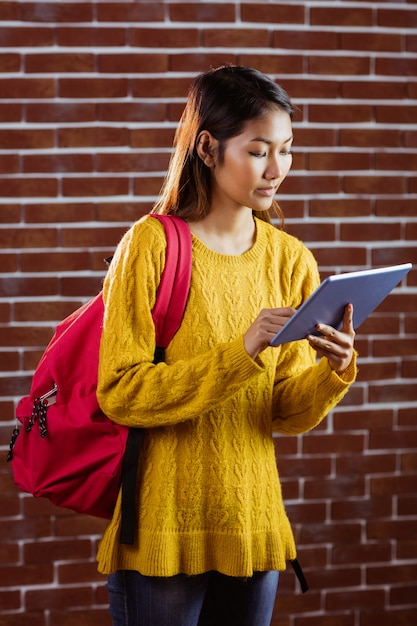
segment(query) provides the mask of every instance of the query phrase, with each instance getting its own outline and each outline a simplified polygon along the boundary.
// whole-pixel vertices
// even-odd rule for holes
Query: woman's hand
[[[254,359],[265,349],[269,346],[270,342],[273,338],[296,311],[295,308],[287,307],[285,308],[263,309],[244,335],[244,342],[245,348],[249,355]]]
[[[353,313],[353,307],[350,303],[345,309],[341,331],[336,331],[333,327],[323,324],[318,324],[317,329],[321,334],[321,336],[308,335],[307,339],[319,357],[327,357],[330,367],[338,373],[342,373],[349,365],[353,356],[353,347],[355,335],[352,323]]]

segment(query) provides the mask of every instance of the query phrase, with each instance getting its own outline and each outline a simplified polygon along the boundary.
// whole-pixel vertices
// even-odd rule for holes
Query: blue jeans
[[[195,576],[178,575],[165,578],[144,576],[135,571],[121,570],[109,576],[107,585],[110,601],[110,611],[113,626],[270,626],[278,583],[278,572],[256,572],[251,578],[239,578],[229,577],[216,572],[209,572]]]

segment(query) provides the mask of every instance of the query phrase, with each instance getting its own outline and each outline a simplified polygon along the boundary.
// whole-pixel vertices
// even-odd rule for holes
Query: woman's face
[[[211,210],[230,208],[235,209],[246,207],[256,211],[267,211],[271,206],[274,196],[288,173],[292,163],[291,145],[293,137],[291,119],[289,115],[281,109],[275,108],[267,112],[262,117],[250,120],[245,125],[242,133],[228,140],[225,146],[224,154],[221,164],[215,156],[211,169],[212,177]]]

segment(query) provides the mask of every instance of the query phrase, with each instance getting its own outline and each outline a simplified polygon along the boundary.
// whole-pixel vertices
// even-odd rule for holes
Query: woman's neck
[[[231,216],[222,215],[220,211],[211,211],[201,220],[189,223],[191,232],[209,248],[222,254],[233,255],[240,255],[252,248],[254,244],[256,236],[256,229],[252,213],[250,209]]]

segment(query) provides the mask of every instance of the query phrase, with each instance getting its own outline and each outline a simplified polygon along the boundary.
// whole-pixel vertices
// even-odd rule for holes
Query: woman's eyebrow
[[[266,145],[271,145],[273,142],[270,140],[263,137],[257,137],[253,139],[249,142],[262,142],[268,144]],[[283,146],[284,145],[289,142],[293,139],[293,135],[283,142]]]

